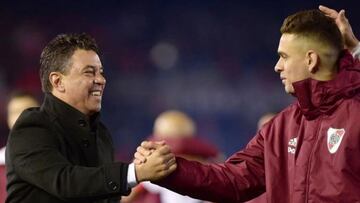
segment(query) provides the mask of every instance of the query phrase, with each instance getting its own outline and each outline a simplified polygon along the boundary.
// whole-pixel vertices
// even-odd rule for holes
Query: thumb
[[[339,17],[340,21],[345,22],[346,22],[345,11],[343,8],[339,13]]]

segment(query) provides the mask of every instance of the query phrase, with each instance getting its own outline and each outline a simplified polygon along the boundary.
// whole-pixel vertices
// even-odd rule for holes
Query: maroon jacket
[[[5,202],[6,196],[7,195],[6,190],[6,172],[5,165],[1,165],[0,163],[0,201],[1,203]]]
[[[360,202],[360,93],[360,64],[355,62],[349,53],[344,53],[339,63],[339,72],[334,80],[323,82],[308,79],[293,83],[298,101],[285,109],[261,129],[257,134],[248,144],[245,149],[234,154],[223,164],[212,164],[206,165],[177,158],[178,167],[175,172],[158,184],[179,192],[196,198],[219,202],[240,202],[248,200],[264,192],[266,187],[266,196],[267,202],[280,203],[300,203],[309,202],[313,203],[332,202],[343,203]]]

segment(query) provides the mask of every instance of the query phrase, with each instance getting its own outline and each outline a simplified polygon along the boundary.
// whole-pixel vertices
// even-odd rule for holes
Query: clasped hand
[[[177,166],[175,157],[168,146],[163,141],[159,142],[145,141],[137,148],[137,152],[134,155],[134,160],[137,182],[148,181],[155,181],[163,178],[167,176],[175,170]]]

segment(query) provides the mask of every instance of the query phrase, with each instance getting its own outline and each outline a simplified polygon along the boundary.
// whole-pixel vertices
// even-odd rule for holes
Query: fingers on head
[[[323,11],[329,9],[328,7],[321,5],[319,5],[318,9],[319,7],[319,10]]]
[[[321,5],[319,6],[319,10],[323,12],[328,15],[333,15],[337,14],[337,11],[328,7]]]
[[[340,18],[342,19],[346,19],[345,12],[345,11],[343,8],[339,13]]]

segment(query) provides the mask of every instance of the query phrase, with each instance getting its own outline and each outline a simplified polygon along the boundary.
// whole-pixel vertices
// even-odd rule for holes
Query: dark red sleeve
[[[5,167],[4,165],[0,165],[0,202],[5,202],[6,196],[6,172]]]
[[[179,193],[200,199],[217,202],[242,202],[254,198],[265,191],[264,153],[263,138],[259,133],[251,140],[245,149],[234,154],[223,164],[203,164],[177,157],[177,167],[176,171],[166,178],[156,184],[167,188]]]

